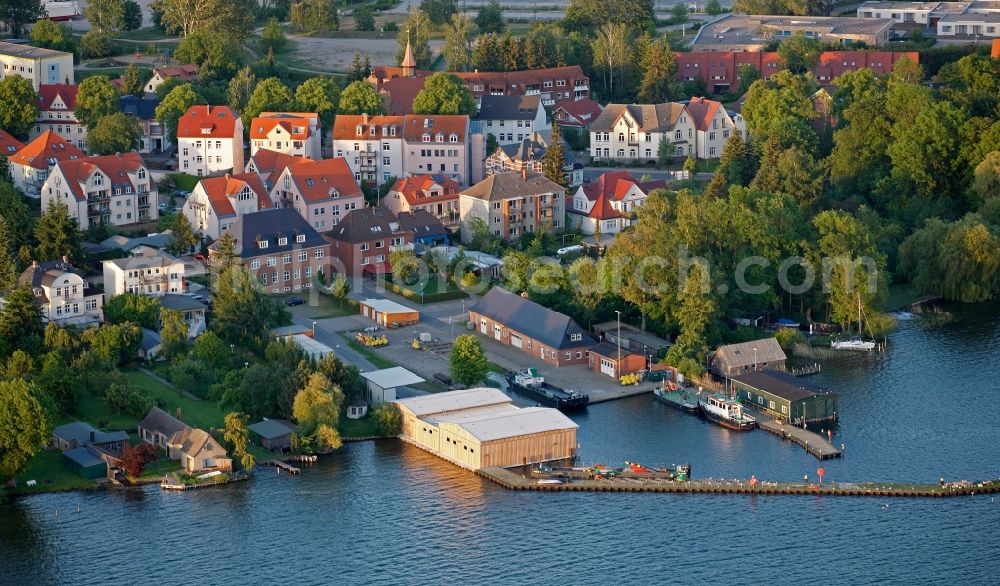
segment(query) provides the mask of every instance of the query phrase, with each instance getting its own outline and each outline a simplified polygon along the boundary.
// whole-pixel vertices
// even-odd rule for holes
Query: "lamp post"
[[[620,373],[621,351],[620,321],[621,310],[615,310],[617,317],[617,361],[615,370],[616,374]]]
[[[311,324],[311,336],[314,340],[315,338],[315,334],[317,321],[312,321]]]

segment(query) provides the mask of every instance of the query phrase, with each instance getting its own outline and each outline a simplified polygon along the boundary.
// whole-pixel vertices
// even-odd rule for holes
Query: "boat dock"
[[[790,440],[800,445],[809,453],[821,460],[843,456],[843,450],[837,448],[819,434],[794,426],[767,418],[761,418],[758,422],[758,426],[764,430]]]
[[[301,474],[301,469],[293,466],[284,461],[278,460],[267,460],[259,463],[261,465],[274,466],[277,470],[279,474],[283,470],[291,474]]]
[[[731,479],[709,479],[689,481],[677,481],[654,478],[639,479],[633,478],[573,479],[558,484],[550,483],[539,484],[538,478],[524,476],[511,470],[500,468],[486,468],[475,471],[477,474],[507,489],[514,490],[598,492],[622,492],[732,494],[860,496],[940,498],[1000,493],[1000,480],[977,482],[960,482],[936,484],[900,483],[861,483],[839,482],[809,483],[777,482]]]

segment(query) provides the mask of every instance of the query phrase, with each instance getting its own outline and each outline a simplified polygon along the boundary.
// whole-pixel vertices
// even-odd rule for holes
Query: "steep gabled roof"
[[[80,149],[65,140],[54,132],[49,130],[44,132],[38,137],[25,146],[9,159],[12,164],[17,164],[43,170],[55,165],[58,161],[72,160],[82,158],[86,156]]]
[[[323,201],[331,198],[362,197],[363,193],[346,161],[343,157],[315,161],[307,159],[292,162],[285,171],[297,187],[300,195],[307,202]]]
[[[359,115],[336,115],[332,136],[334,140],[376,140],[388,137],[401,137],[404,120],[403,116],[370,116],[366,114]],[[395,133],[390,132],[394,127]]]
[[[541,105],[540,95],[511,95],[507,96],[485,95],[480,98],[480,108],[476,119],[483,120],[534,120]]]
[[[286,167],[296,164],[302,161],[308,160],[308,158],[289,154],[282,152],[261,148],[256,151],[250,158],[254,168],[258,174],[267,174],[275,177],[281,174]]]
[[[546,194],[553,194],[560,196],[565,193],[565,188],[551,181],[541,174],[535,173],[524,174],[517,172],[501,172],[489,176],[475,185],[464,190],[460,194],[488,201],[498,201],[506,199]]]
[[[194,79],[198,74],[198,66],[193,64],[182,64],[184,65],[156,68],[154,70],[154,75],[157,74],[164,79],[175,78],[184,81],[189,81]]]
[[[386,238],[402,233],[403,231],[395,214],[383,206],[359,208],[351,211],[332,229],[324,234],[324,238],[350,243],[357,243]]]
[[[307,140],[312,134],[310,124],[315,125],[318,117],[317,113],[299,113],[263,113],[258,117],[254,118],[251,124],[250,139],[266,139],[275,127],[280,126],[289,136],[291,140]]]
[[[494,287],[469,310],[483,315],[511,329],[537,340],[551,347],[558,349],[593,345],[595,341],[574,321],[569,316],[549,309],[500,287]],[[571,336],[580,334],[580,340],[573,341]]]
[[[662,132],[673,129],[682,115],[686,110],[684,104],[669,102],[658,104],[609,104],[591,125],[589,130],[597,132],[605,132],[610,131],[621,117],[627,115],[636,122],[638,129],[644,132]]]
[[[108,177],[112,189],[122,189],[123,193],[128,188],[135,188],[128,174],[135,174],[139,169],[144,167],[144,163],[137,151],[112,155],[89,157],[78,159],[61,161],[56,164],[66,178],[69,187],[78,201],[86,200],[87,196],[80,185],[85,182],[98,170]]]
[[[786,360],[786,356],[776,338],[771,337],[740,343],[721,346],[713,353],[712,362],[723,360],[730,367],[744,367],[765,362],[769,363]]]
[[[234,138],[238,119],[228,107],[222,106],[195,105],[190,107],[178,121],[177,138]]]
[[[436,216],[424,209],[419,208],[408,212],[401,212],[397,215],[397,219],[402,230],[412,233],[415,239],[424,237],[445,235],[449,233],[447,229]]]
[[[411,114],[413,101],[425,85],[426,77],[399,77],[384,82],[379,89],[385,103],[386,112],[391,115],[402,115]]]
[[[170,439],[175,434],[190,429],[187,425],[170,415],[166,412],[158,407],[154,407],[138,425],[137,427],[159,433]]]
[[[119,103],[123,113],[144,120],[152,120],[156,118],[155,111],[157,107],[160,103],[160,99],[153,97],[146,98],[137,96],[126,96],[119,97]]]
[[[389,191],[401,194],[410,205],[452,200],[459,198],[460,186],[456,181],[442,174],[423,174],[397,179]],[[436,195],[431,195],[431,191],[437,186],[441,188],[436,190]]]
[[[237,196],[245,187],[249,187],[256,195],[258,206],[257,211],[271,209],[271,203],[267,190],[256,173],[242,173],[233,175],[227,174],[222,176],[208,177],[200,180],[199,185],[209,200],[216,215],[220,217],[235,216],[236,212],[230,199]]]
[[[40,84],[37,94],[38,94],[37,103],[39,110],[44,111],[50,110],[56,98],[60,98],[64,105],[66,110],[74,110],[76,105],[76,101],[78,86],[70,84]]]
[[[0,130],[0,155],[7,157],[10,157],[25,147],[25,145],[13,137],[7,132]]]
[[[236,253],[240,258],[245,259],[261,256],[272,256],[296,250],[325,246],[326,242],[294,208],[281,208],[273,210],[252,213],[241,216],[225,231],[236,239]],[[209,247],[210,251],[216,251],[217,241]],[[267,246],[261,249],[261,242],[267,242]],[[280,243],[282,238],[286,239],[285,244]],[[299,243],[299,236],[303,237]]]
[[[563,111],[581,124],[588,124],[597,118],[604,109],[602,105],[588,98],[576,100],[567,98],[556,102],[554,106],[554,111]]]
[[[697,129],[703,131],[707,131],[711,125],[712,120],[723,105],[719,102],[701,97],[692,97],[687,104],[688,110]]]

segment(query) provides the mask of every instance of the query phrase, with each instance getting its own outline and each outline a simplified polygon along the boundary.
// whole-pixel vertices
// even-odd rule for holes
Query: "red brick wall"
[[[557,350],[535,339],[508,328],[503,324],[474,312],[470,311],[470,320],[475,326],[475,330],[478,334],[505,345],[511,346],[511,333],[521,338],[522,342],[521,351],[531,355],[557,367],[575,364],[587,364],[587,354],[586,347],[582,346],[569,349]],[[498,340],[494,334],[494,328],[497,324],[502,328],[501,336]],[[482,332],[482,320],[486,320],[486,334]],[[567,353],[571,354],[569,358],[565,358]]]

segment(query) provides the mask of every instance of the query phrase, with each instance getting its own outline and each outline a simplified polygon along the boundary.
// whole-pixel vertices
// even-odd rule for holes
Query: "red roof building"
[[[263,112],[252,120],[250,131],[251,155],[261,148],[314,159],[321,159],[321,134],[318,114],[302,112],[288,113]]]
[[[599,230],[602,235],[616,234],[632,223],[637,209],[643,205],[649,192],[657,188],[664,188],[668,182],[662,180],[642,183],[637,180],[627,171],[615,171],[603,174],[596,181],[582,184],[572,196],[571,204],[567,208],[568,225],[572,228],[579,228],[584,234],[593,235]]]
[[[40,196],[42,185],[48,177],[50,169],[60,161],[78,159],[86,156],[84,152],[52,131],[46,131],[8,158],[14,186],[27,195],[36,198]]]
[[[242,173],[233,175],[228,174],[203,179],[198,183],[185,203],[182,212],[196,230],[203,236],[216,240],[240,217],[249,213],[271,209],[272,205],[267,189],[256,173]]]
[[[227,106],[194,105],[190,107],[178,121],[176,136],[178,143],[179,170],[192,175],[205,176],[227,172],[233,169],[240,170],[244,169],[243,152],[243,122]]]
[[[112,155],[66,159],[57,162],[43,185],[41,196],[43,210],[52,201],[65,204],[70,215],[78,220],[81,229],[85,230],[96,224],[124,226],[156,220],[158,216],[157,202],[158,198],[157,186],[143,160],[137,151]]]
[[[245,168],[245,173],[254,173],[258,176],[270,192],[271,185],[271,177],[278,178],[287,166],[296,164],[306,158],[266,149],[260,149],[250,156]]]
[[[144,91],[148,94],[153,94],[159,86],[169,79],[176,79],[182,82],[189,82],[195,80],[198,74],[198,66],[193,64],[183,64],[185,65],[157,68],[153,69],[153,75],[144,87]]]
[[[273,205],[278,208],[294,208],[306,219],[313,228],[320,232],[331,229],[350,211],[363,206],[363,193],[344,157],[330,159],[320,160],[301,159],[290,161],[279,174],[272,174],[270,195]]]
[[[38,114],[30,135],[30,139],[37,138],[47,131],[52,131],[63,137],[69,142],[82,149],[86,147],[86,139],[87,129],[79,123],[75,115],[76,99],[78,86],[70,84],[43,84],[39,86],[37,101]]]
[[[434,216],[446,227],[453,228],[459,224],[459,197],[460,185],[452,179],[442,174],[423,174],[398,179],[389,190],[384,201],[385,207],[396,214],[422,209]]]
[[[603,110],[603,106],[596,102],[588,98],[584,98],[577,100],[564,99],[555,103],[553,110],[553,118],[560,126],[567,127],[584,128],[588,126],[592,121],[598,117]]]
[[[7,157],[11,157],[23,148],[24,148],[24,144],[19,141],[6,132],[0,130],[0,155]]]

